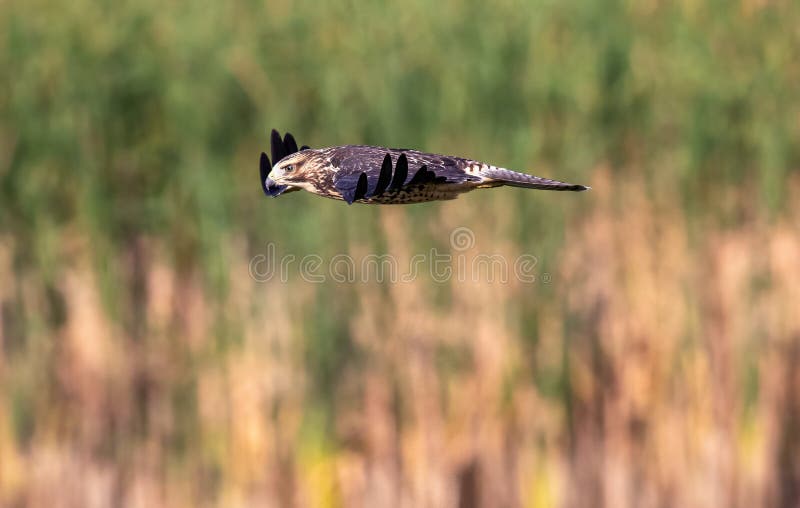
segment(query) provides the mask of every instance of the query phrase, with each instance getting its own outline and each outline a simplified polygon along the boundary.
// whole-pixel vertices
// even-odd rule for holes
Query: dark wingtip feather
[[[287,132],[284,137],[283,142],[284,148],[286,152],[286,155],[292,154],[298,151],[298,146],[293,135]]]
[[[265,195],[269,196],[270,194],[266,186],[266,180],[272,168],[270,162],[269,158],[266,153],[262,152],[260,158],[260,177],[262,190]]]
[[[389,188],[393,190],[397,190],[401,188],[405,182],[407,176],[408,170],[408,163],[406,155],[403,153],[401,153],[397,160],[395,167],[395,173]]]
[[[362,172],[358,180],[353,198],[353,202],[365,198],[368,187],[368,181],[366,173]]]
[[[392,178],[392,162],[390,154],[387,153],[383,161],[380,172],[377,184],[373,192],[373,196],[381,195],[387,188],[391,182]]]
[[[435,174],[427,170],[427,165],[422,165],[412,178],[408,183],[409,186],[412,185],[428,183],[430,181],[434,180]]]
[[[273,129],[271,133],[271,144],[272,160],[276,165],[286,154],[286,153],[283,141],[280,135],[277,130]]]

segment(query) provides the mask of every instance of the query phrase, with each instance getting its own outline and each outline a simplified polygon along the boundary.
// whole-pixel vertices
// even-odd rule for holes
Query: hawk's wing
[[[335,148],[331,154],[331,162],[337,169],[333,181],[337,190],[349,204],[360,199],[372,198],[387,192],[397,192],[421,185],[434,184],[458,184],[470,181],[480,181],[479,177],[465,172],[471,162],[465,159],[410,150],[354,145]]]

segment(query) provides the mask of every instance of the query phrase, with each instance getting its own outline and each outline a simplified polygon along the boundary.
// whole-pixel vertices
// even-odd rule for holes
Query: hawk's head
[[[282,193],[298,190],[312,186],[312,184],[309,179],[309,169],[313,164],[309,163],[310,159],[308,151],[302,151],[285,157],[277,163],[269,174],[265,183],[268,190],[272,190],[270,195],[276,196]]]
[[[299,149],[292,135],[287,132],[283,140],[277,131],[273,130],[271,135],[272,155],[276,165],[272,166],[266,153],[261,153],[260,170],[262,189],[267,196],[276,197],[283,193],[295,191],[308,187],[305,171],[308,158],[309,149],[306,145]]]

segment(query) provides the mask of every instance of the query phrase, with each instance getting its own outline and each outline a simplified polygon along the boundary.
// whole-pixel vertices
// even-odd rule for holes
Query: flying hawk
[[[267,196],[276,197],[282,194],[302,189],[321,196],[352,203],[383,204],[404,204],[453,199],[462,193],[476,189],[503,186],[562,191],[584,191],[590,187],[552,180],[521,173],[465,158],[426,153],[413,150],[360,145],[348,145],[316,149],[311,149],[307,146],[298,147],[294,137],[288,133],[282,138],[276,130],[272,130],[271,137],[272,166],[269,157],[262,151],[260,161],[260,176],[262,189]]]

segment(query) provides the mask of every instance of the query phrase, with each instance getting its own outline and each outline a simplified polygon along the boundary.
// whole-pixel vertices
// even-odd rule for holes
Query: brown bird
[[[415,150],[358,145],[348,145],[316,149],[311,149],[307,146],[298,147],[293,136],[287,132],[283,138],[273,129],[271,136],[273,167],[268,156],[262,152],[260,162],[260,174],[262,189],[266,195],[273,197],[301,189],[321,196],[346,201],[349,205],[355,202],[371,204],[405,204],[454,199],[460,194],[476,189],[506,186],[559,191],[584,191],[590,187],[552,180],[521,173],[465,158],[420,152]]]

